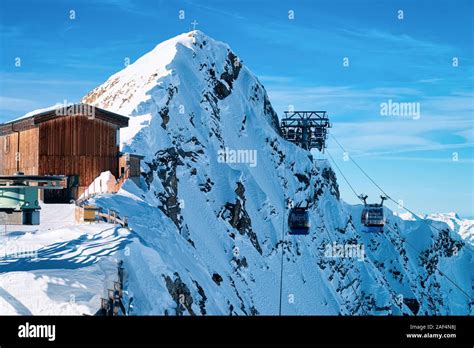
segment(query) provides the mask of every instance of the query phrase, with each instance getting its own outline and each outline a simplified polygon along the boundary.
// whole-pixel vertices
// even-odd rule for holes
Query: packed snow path
[[[100,297],[106,295],[105,290],[115,278],[117,258],[113,256],[120,250],[123,250],[129,242],[130,232],[123,228],[104,223],[75,225],[73,218],[74,205],[43,205],[41,213],[42,222],[40,226],[8,226],[6,235],[0,236],[0,315],[17,314],[93,314],[100,307]]]

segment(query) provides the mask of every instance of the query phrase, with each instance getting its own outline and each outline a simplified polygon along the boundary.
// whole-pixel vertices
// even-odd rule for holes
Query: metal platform
[[[325,150],[326,144],[328,128],[332,128],[326,111],[286,111],[285,116],[281,121],[280,127],[284,138],[307,150],[315,148],[322,152]]]
[[[38,196],[39,190],[63,189],[64,185],[65,177],[61,176],[50,176],[26,175],[20,173],[17,175],[6,175],[0,176],[0,225],[38,225],[40,222],[40,208]]]
[[[60,189],[64,188],[66,178],[63,176],[50,176],[28,175],[0,175],[0,190],[3,188],[18,189],[28,187],[33,187],[44,190],[49,189]]]
[[[0,210],[0,225],[40,225],[40,210],[35,210],[29,209],[31,210],[11,211],[4,211]]]
[[[3,181],[19,181],[17,180],[26,181],[37,181],[35,182],[42,181],[47,182],[56,181],[60,181],[64,180],[65,176],[52,176],[42,175],[44,176],[38,175],[0,175],[0,182]]]

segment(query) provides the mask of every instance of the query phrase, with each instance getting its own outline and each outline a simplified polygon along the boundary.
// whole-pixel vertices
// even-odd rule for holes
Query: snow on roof
[[[52,111],[61,107],[69,106],[74,104],[68,103],[70,104],[57,103],[51,106],[31,111],[17,118],[6,122],[6,123],[10,123],[14,122],[31,117],[45,112]]]
[[[4,131],[4,132],[13,131],[11,128],[14,124],[23,120],[31,119],[35,119],[31,124],[38,122],[38,120],[42,120],[45,115],[47,121],[47,117],[56,113],[56,117],[71,115],[85,115],[94,118],[98,118],[117,125],[121,128],[128,126],[128,117],[91,105],[84,103],[65,103],[59,103],[49,107],[31,111],[20,117],[10,121],[0,124]]]

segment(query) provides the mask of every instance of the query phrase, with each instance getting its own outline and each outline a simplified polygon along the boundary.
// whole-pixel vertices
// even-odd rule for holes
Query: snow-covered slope
[[[279,137],[277,119],[263,86],[230,48],[197,30],[166,41],[84,97],[84,102],[131,116],[134,126],[127,136],[126,150],[145,155],[143,191],[129,184],[130,194],[97,199],[100,204],[114,207],[130,217],[131,224],[149,249],[140,252],[141,243],[126,263],[131,276],[127,287],[135,296],[137,313],[278,314],[279,277],[282,231],[285,251],[283,314],[442,314],[470,313],[470,300],[439,273],[436,268],[455,279],[462,289],[471,293],[471,254],[455,234],[430,229],[423,221],[402,221],[387,209],[389,227],[385,235],[362,234],[359,219],[362,207],[345,205],[340,199],[335,174],[326,161],[314,159],[310,154]],[[285,226],[289,199],[295,204],[310,206],[312,228],[308,237],[289,237]],[[222,163],[219,156],[226,150],[256,151],[256,160],[245,163]],[[326,257],[329,245],[357,245],[366,253],[362,257]],[[184,307],[177,296],[180,292],[187,293]]]
[[[463,219],[459,217],[456,213],[452,212],[450,213],[446,213],[430,214],[424,217],[427,219],[435,221],[439,221],[448,225],[451,230],[457,233],[466,241],[472,245],[474,245],[474,220],[470,219]]]
[[[386,208],[388,222],[384,234],[369,234],[362,232],[360,221],[362,205],[352,206],[341,201],[335,173],[327,161],[314,158],[312,154],[280,138],[277,118],[263,86],[230,48],[197,30],[166,41],[86,95],[83,102],[130,116],[132,126],[123,133],[124,150],[144,155],[142,188],[128,180],[116,195],[99,195],[92,201],[128,217],[132,230],[126,237],[127,244],[116,251],[112,256],[125,262],[125,301],[133,297],[133,314],[203,315],[208,314],[234,315],[279,314],[281,256],[284,249],[282,314],[356,315],[399,315],[472,314],[472,253],[460,237],[441,222],[436,222],[438,229],[431,229],[425,220],[403,220]],[[286,224],[289,205],[309,206],[311,230],[308,236],[289,236]]]
[[[76,225],[74,221],[74,205],[42,205],[41,218],[42,222],[40,226],[8,226],[5,232],[0,234],[0,315],[46,315],[50,314],[65,315],[73,315],[94,314],[100,306],[100,297],[107,297],[107,289],[112,287],[116,279],[118,259],[113,255],[119,250],[123,250],[128,243],[130,232],[125,229],[108,224]]]
[[[454,212],[448,213],[420,214],[417,216],[422,216],[423,219],[430,220],[430,223],[441,228],[449,227],[450,230],[458,234],[467,242],[472,245],[474,244],[474,220],[468,219],[460,218],[458,214]],[[415,221],[417,218],[412,214],[408,212],[404,213],[394,213],[399,217],[404,220],[411,221]]]

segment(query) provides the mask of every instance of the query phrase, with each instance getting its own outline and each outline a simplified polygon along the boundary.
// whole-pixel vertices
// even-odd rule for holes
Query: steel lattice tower
[[[285,111],[285,116],[281,121],[281,125],[280,127],[284,138],[292,142],[305,149],[310,150],[314,147],[323,153],[326,146],[327,134],[328,130],[331,126],[326,111]]]

